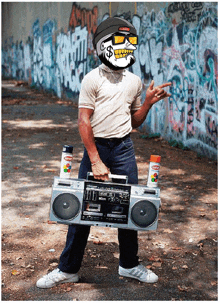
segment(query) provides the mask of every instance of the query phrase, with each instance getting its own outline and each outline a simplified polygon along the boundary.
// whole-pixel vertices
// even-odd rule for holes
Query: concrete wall
[[[143,88],[143,100],[147,87],[153,78],[157,85],[167,81],[172,81],[173,85],[171,90],[172,96],[167,100],[158,102],[152,109],[140,130],[149,133],[159,133],[168,140],[175,140],[183,145],[195,150],[199,153],[215,159],[217,158],[217,90],[218,66],[217,31],[217,2],[93,2],[2,2],[2,77],[26,80],[30,84],[52,92],[63,98],[72,98],[78,95],[84,75],[100,63],[94,51],[92,44],[93,33],[100,22],[109,16],[120,16],[132,22],[136,28],[139,36],[139,45],[135,53],[136,63],[129,69],[142,78]]]

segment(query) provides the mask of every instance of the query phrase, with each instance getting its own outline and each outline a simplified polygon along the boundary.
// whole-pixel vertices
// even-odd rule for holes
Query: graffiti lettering
[[[158,102],[153,106],[140,129],[152,133],[160,133],[166,139],[177,139],[187,146],[213,158],[217,158],[218,100],[218,24],[217,4],[213,2],[171,2],[164,5],[162,10],[158,4],[157,9],[149,11],[149,6],[144,2],[137,2],[137,13],[132,17],[130,10],[118,15],[132,22],[136,29],[139,37],[139,44],[134,53],[136,61],[129,69],[141,78],[143,87],[142,95],[144,100],[147,88],[153,79],[156,85],[171,81],[173,86],[168,89],[172,95],[169,99]],[[41,29],[39,18],[33,24],[28,41],[14,42],[12,37],[8,37],[2,46],[2,76],[18,79],[25,79],[34,84],[55,92],[59,96],[71,96],[80,92],[82,78],[88,72],[99,64],[98,59],[92,44],[93,36],[99,22],[109,16],[106,12],[98,11],[99,4],[91,9],[80,8],[79,4],[73,3],[69,19],[68,30],[64,32],[54,27],[56,22],[50,19],[45,22]]]
[[[172,13],[180,12],[182,17],[181,18],[187,22],[194,22],[198,19],[199,20],[200,15],[201,14],[196,12],[202,10],[203,6],[203,3],[201,2],[194,3],[186,2],[175,2],[171,4],[170,4],[167,11],[168,13],[168,14]]]
[[[54,28],[55,28],[54,23],[53,21],[49,19],[43,26],[43,62],[44,70],[43,74],[44,80],[44,84],[48,89],[52,89],[56,91],[56,89],[57,88],[53,87],[53,74],[54,72],[53,65],[52,43],[52,39]]]
[[[67,35],[62,33],[58,35],[57,40],[57,55],[56,60],[59,71],[60,82],[64,87],[69,89],[75,93],[80,91],[81,83],[82,79],[86,73],[87,53],[87,37],[88,33],[85,27],[82,29],[80,26],[76,28],[74,33],[68,32]]]
[[[34,39],[33,44],[33,74],[34,82],[37,83],[42,84],[43,82],[43,54],[42,43],[40,27],[39,23],[39,19],[37,19],[34,23],[32,28],[33,32]]]
[[[69,22],[69,27],[73,29],[74,29],[78,26],[81,26],[82,29],[85,26],[87,26],[88,33],[95,33],[96,27],[97,29],[98,10],[97,6],[92,9],[94,10],[87,10],[84,8],[82,9],[74,3],[72,7],[72,9]]]
[[[178,139],[188,146],[202,146],[204,154],[212,156],[217,145],[217,119],[212,118],[217,115],[217,38],[217,33],[216,8],[208,4],[200,3],[193,3],[180,2],[170,4],[167,9],[167,13],[174,22],[170,28],[165,19],[161,18],[161,11],[160,18],[153,10],[144,14],[143,4],[140,4],[139,12],[142,12],[139,21],[137,15],[133,19],[133,24],[138,27],[140,43],[136,55],[136,62],[133,67],[133,72],[140,76],[143,80],[143,85],[150,83],[151,79],[158,79],[158,83],[162,83],[167,80],[172,82],[172,86],[170,89],[171,96],[168,103],[168,119],[169,123],[167,126],[157,125],[158,121],[165,121],[163,117],[164,111],[159,110],[161,105],[155,104],[148,116],[142,128],[151,132],[159,132],[170,138]],[[184,23],[178,24],[173,16],[175,12],[180,12],[184,21],[199,21],[196,27],[191,29],[184,26]],[[161,23],[155,23],[158,19]]]

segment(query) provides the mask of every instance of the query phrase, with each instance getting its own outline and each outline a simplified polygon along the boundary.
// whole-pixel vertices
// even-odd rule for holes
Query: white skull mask
[[[132,65],[135,61],[134,53],[133,53],[136,48],[137,41],[137,37],[133,35],[130,35],[126,33],[117,33],[115,34],[106,36],[97,43],[97,49],[98,55],[101,61],[109,67],[115,70],[123,69],[128,67]]]

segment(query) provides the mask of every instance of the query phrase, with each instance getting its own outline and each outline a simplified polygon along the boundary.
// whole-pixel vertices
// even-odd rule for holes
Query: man
[[[152,105],[163,98],[170,96],[163,88],[172,84],[168,83],[155,87],[153,80],[147,91],[145,101],[141,107],[141,96],[142,86],[141,79],[132,73],[125,69],[135,63],[134,51],[138,42],[136,30],[128,21],[115,17],[106,19],[98,27],[94,36],[93,43],[102,64],[86,75],[83,80],[79,98],[79,116],[78,120],[79,130],[85,149],[78,176],[80,178],[86,179],[87,173],[92,171],[95,179],[104,181],[108,180],[109,173],[128,176],[128,184],[138,184],[138,174],[133,145],[130,136],[132,129],[140,126],[145,119]],[[77,282],[79,278],[77,273],[80,268],[90,229],[90,226],[78,225],[69,225],[65,249],[61,253],[59,267],[36,282],[39,288],[50,288],[58,283],[71,282]],[[120,256],[119,263],[119,275],[137,279],[142,282],[153,283],[157,282],[158,278],[156,274],[139,264],[137,253],[138,247],[137,231],[132,230],[118,229],[118,235]]]

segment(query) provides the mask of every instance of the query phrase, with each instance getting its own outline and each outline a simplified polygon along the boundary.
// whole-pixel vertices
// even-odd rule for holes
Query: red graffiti
[[[84,8],[81,9],[79,5],[78,7],[76,4],[73,4],[71,14],[70,13],[69,27],[73,29],[76,27],[81,25],[82,29],[85,26],[87,26],[88,33],[95,33],[97,26],[98,12],[98,8],[96,5],[92,10],[88,10]]]

